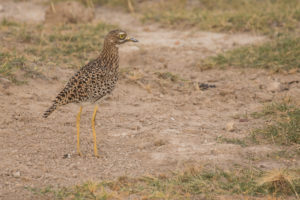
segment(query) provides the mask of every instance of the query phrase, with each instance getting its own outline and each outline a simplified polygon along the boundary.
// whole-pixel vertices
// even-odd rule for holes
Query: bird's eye
[[[120,33],[119,38],[123,40],[124,38],[125,40],[126,35],[125,34],[121,34]]]

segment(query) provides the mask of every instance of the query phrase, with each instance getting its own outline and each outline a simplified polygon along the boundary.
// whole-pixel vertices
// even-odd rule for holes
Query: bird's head
[[[134,38],[132,38],[128,37],[126,32],[118,29],[116,30],[110,31],[107,35],[105,39],[105,40],[111,44],[116,45],[125,44],[123,43],[130,42],[137,42],[139,41]]]

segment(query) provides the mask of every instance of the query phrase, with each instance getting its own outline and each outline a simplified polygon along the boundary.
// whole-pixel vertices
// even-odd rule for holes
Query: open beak
[[[128,38],[125,40],[133,42],[138,42],[138,40],[134,38]]]

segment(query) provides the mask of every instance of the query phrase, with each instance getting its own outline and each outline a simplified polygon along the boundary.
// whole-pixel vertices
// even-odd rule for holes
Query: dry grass
[[[283,102],[281,103],[274,103],[265,107],[261,113],[253,113],[252,116],[258,118],[265,117],[263,118],[270,122],[264,127],[253,131],[252,136],[254,141],[267,142],[272,144],[289,145],[300,145],[300,110],[299,106],[292,104],[288,102]]]
[[[144,14],[143,21],[155,21],[163,24],[167,26],[176,27],[180,26],[185,27],[189,27],[194,26],[204,30],[227,32],[250,32],[261,33],[275,36],[284,33],[297,30],[299,28],[300,14],[300,3],[296,0],[263,0],[259,1],[239,0],[193,0],[195,1],[177,0],[175,1],[168,0],[164,1],[160,1],[156,4],[152,4],[146,8],[141,8],[141,12]]]
[[[260,186],[265,185],[268,189],[271,194],[276,195],[280,193],[287,195],[294,193],[298,200],[299,198],[299,187],[300,175],[298,171],[298,173],[282,169],[275,169],[264,174],[258,181],[258,185]]]
[[[105,5],[107,6],[123,8],[128,11],[132,13],[136,12],[135,11],[135,9],[133,5],[133,0],[51,0],[50,3],[65,1],[78,1],[85,5],[85,6],[90,7],[95,7],[95,5],[99,5],[101,6]]]
[[[17,53],[34,60],[47,62],[54,61],[58,63],[63,62],[71,56],[70,62],[75,60],[74,64],[78,63],[82,60],[87,61],[90,53],[101,50],[103,40],[108,31],[114,27],[103,23],[93,24],[86,24],[49,26],[43,25],[25,24],[6,21],[8,20],[3,20],[0,26],[0,35],[5,36],[1,41],[1,45],[5,46],[5,50],[10,50],[15,49]]]
[[[179,75],[171,73],[172,72],[158,72],[154,73],[156,74],[158,78],[166,80],[169,80],[173,82],[178,82],[179,80],[183,80],[183,79],[179,77]]]
[[[247,46],[238,48],[225,53],[210,57],[204,60],[199,61],[198,67],[201,69],[221,68],[224,69],[229,67],[248,68],[258,68],[267,69],[271,70],[275,72],[280,72],[294,70],[300,70],[300,37],[286,37],[284,38],[278,38],[263,44]]]
[[[130,198],[147,199],[195,199],[200,198],[211,199],[215,199],[219,196],[226,195],[236,195],[240,198],[259,197],[272,195],[273,196],[284,196],[293,195],[297,197],[300,189],[299,175],[297,176],[298,171],[291,172],[286,170],[279,170],[266,173],[253,169],[235,169],[230,172],[217,169],[215,170],[205,170],[201,168],[191,167],[182,172],[173,173],[168,175],[162,174],[156,177],[150,176],[146,176],[138,178],[120,177],[116,181],[88,182],[82,185],[78,185],[72,188],[54,189],[50,187],[41,189],[28,188],[34,193],[41,198],[70,199],[126,199]]]
[[[250,32],[270,35],[271,36],[278,36],[293,31],[299,31],[300,15],[300,3],[296,0],[263,0],[259,1],[251,0],[193,0],[189,1],[185,0],[175,0],[153,1],[152,2],[132,0],[78,0],[87,5],[108,5],[114,7],[124,8],[130,12],[139,12],[142,16],[142,22],[151,21],[158,22],[166,26],[175,28],[182,27],[198,27],[198,29],[222,32]],[[58,2],[63,0],[54,0]]]
[[[8,78],[14,82],[16,83],[18,82],[14,74],[16,70],[21,69],[23,69],[25,64],[25,60],[24,57],[20,56],[20,57],[15,54],[11,54],[7,52],[0,52],[0,75]]]
[[[41,71],[43,66],[49,66],[58,65],[61,67],[70,67],[78,68],[87,63],[90,59],[94,58],[101,49],[104,37],[108,31],[115,27],[104,23],[92,24],[66,25],[52,26],[29,24],[19,23],[4,19],[0,24],[0,45],[3,47],[0,51],[0,74],[15,80],[15,74],[21,69],[34,68],[35,71]]]
[[[181,0],[167,0],[163,1],[157,1],[149,3],[135,1],[136,10],[143,15],[142,21],[154,21],[173,28],[184,27],[196,27],[201,30],[205,30],[221,32],[248,32],[267,35],[274,40],[262,44],[249,46],[240,48],[199,61],[198,67],[202,69],[235,67],[250,68],[262,68],[280,72],[289,70],[300,69],[300,48],[299,39],[300,25],[300,3],[296,0],[265,0],[259,1],[237,0],[195,0],[191,1]],[[113,6],[122,6],[125,1],[119,0],[115,0]]]

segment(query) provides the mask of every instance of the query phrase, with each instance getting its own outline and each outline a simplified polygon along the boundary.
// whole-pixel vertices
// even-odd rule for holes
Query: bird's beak
[[[137,42],[138,42],[138,40],[134,38],[127,38],[126,41]]]

